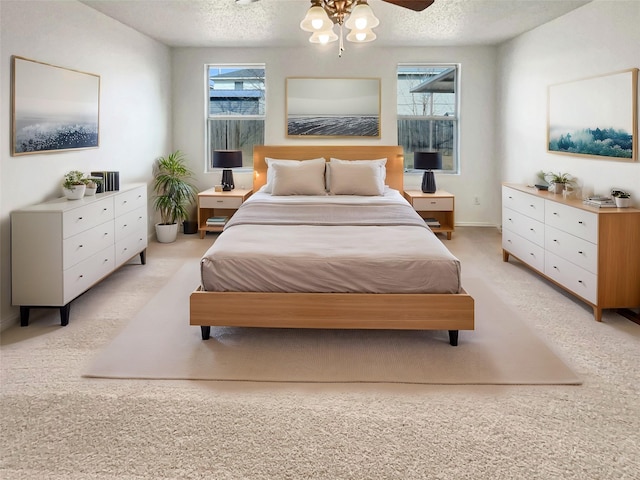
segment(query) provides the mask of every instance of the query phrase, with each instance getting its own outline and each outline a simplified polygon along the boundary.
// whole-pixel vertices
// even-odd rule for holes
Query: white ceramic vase
[[[73,187],[69,189],[63,187],[63,191],[66,198],[70,200],[75,200],[83,198],[86,189],[86,185],[82,184],[83,185],[77,185],[71,186]]]
[[[626,208],[631,206],[631,198],[626,198],[614,197],[615,199],[616,206],[619,208]]]

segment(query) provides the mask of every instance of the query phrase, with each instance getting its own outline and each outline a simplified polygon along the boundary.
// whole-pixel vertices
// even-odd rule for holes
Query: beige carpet
[[[460,342],[456,348],[449,345],[447,332],[269,329],[220,327],[212,328],[212,339],[201,341],[200,328],[188,324],[188,296],[198,284],[198,261],[188,261],[102,352],[83,374],[88,377],[161,379],[225,380],[269,382],[404,383],[433,384],[580,384],[580,380],[559,358],[518,319],[518,315],[501,301],[493,291],[478,278],[465,279],[465,288],[476,300],[476,331],[460,331]]]

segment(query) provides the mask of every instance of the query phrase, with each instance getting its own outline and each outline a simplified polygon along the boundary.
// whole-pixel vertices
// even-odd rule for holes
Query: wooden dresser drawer
[[[541,198],[503,186],[502,189],[502,206],[523,214],[540,222],[544,222],[545,216],[545,201]]]
[[[547,200],[545,208],[545,223],[558,229],[564,231],[593,243],[597,243],[598,237],[598,216],[597,214],[552,201]]]
[[[594,304],[597,302],[597,276],[558,256],[547,251],[545,259],[545,268],[544,273],[549,277],[577,295]]]
[[[413,206],[416,211],[452,211],[454,208],[454,198],[413,198]]]
[[[236,209],[240,207],[243,201],[242,197],[227,197],[223,198],[219,196],[202,196],[199,201],[199,208]]]
[[[550,226],[546,226],[545,233],[545,249],[550,252],[573,263],[582,268],[594,274],[597,274],[598,258],[598,249],[597,245],[563,231]]]
[[[64,289],[64,296],[63,303],[66,304],[88,289],[109,273],[115,268],[114,255],[114,247],[112,245],[83,261],[64,271],[63,279]]]
[[[115,240],[116,242],[128,236],[134,232],[139,231],[141,228],[146,231],[146,207],[130,212],[116,218],[115,221]]]
[[[541,222],[511,209],[507,208],[503,208],[503,217],[502,224],[504,229],[510,230],[524,238],[542,247],[544,246],[545,240],[545,225]]]

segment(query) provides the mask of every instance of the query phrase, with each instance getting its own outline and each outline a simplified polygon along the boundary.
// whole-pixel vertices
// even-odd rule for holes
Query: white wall
[[[170,49],[78,2],[72,1],[15,1],[1,0],[0,5],[1,36],[0,41],[0,95],[1,115],[0,126],[0,263],[0,324],[5,326],[17,318],[17,308],[11,306],[10,285],[10,212],[18,208],[61,196],[60,184],[64,173],[70,170],[118,170],[124,183],[138,181],[151,182],[153,160],[171,150],[171,90]],[[100,118],[100,148],[47,154],[37,154],[14,157],[10,155],[10,67],[12,54],[51,64],[101,75]]]
[[[198,183],[204,189],[219,183],[219,173],[204,173],[205,159],[205,135],[204,122],[205,110],[204,65],[208,63],[266,63],[267,115],[265,139],[266,144],[324,143],[397,145],[396,108],[396,73],[398,63],[413,63],[440,62],[461,64],[461,175],[436,174],[438,187],[456,194],[456,224],[497,225],[499,221],[499,203],[495,165],[494,136],[496,47],[436,48],[379,48],[376,44],[354,45],[347,42],[345,54],[339,59],[335,43],[324,47],[309,44],[299,48],[261,49],[177,48],[173,52],[174,104],[174,144],[200,165]],[[381,77],[382,111],[381,138],[369,140],[355,139],[326,140],[322,139],[290,139],[285,136],[285,78],[294,77]],[[252,181],[250,174],[233,173],[236,186],[250,186]],[[419,189],[422,174],[405,175],[405,186]],[[474,196],[479,198],[481,205],[473,205]]]
[[[505,44],[499,50],[499,103],[497,119],[497,150],[502,162],[501,175],[503,181],[533,184],[539,170],[568,172],[577,178],[585,193],[607,194],[613,186],[631,191],[635,206],[640,208],[640,162],[627,162],[596,159],[548,153],[546,149],[547,103],[547,87],[552,84],[640,67],[640,1],[623,1],[597,0]]]

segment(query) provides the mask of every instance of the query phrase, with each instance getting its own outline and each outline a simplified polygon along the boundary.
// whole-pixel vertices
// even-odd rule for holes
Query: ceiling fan
[[[421,11],[425,9],[434,3],[434,0],[382,0],[384,2],[399,6],[410,9],[416,11]]]

